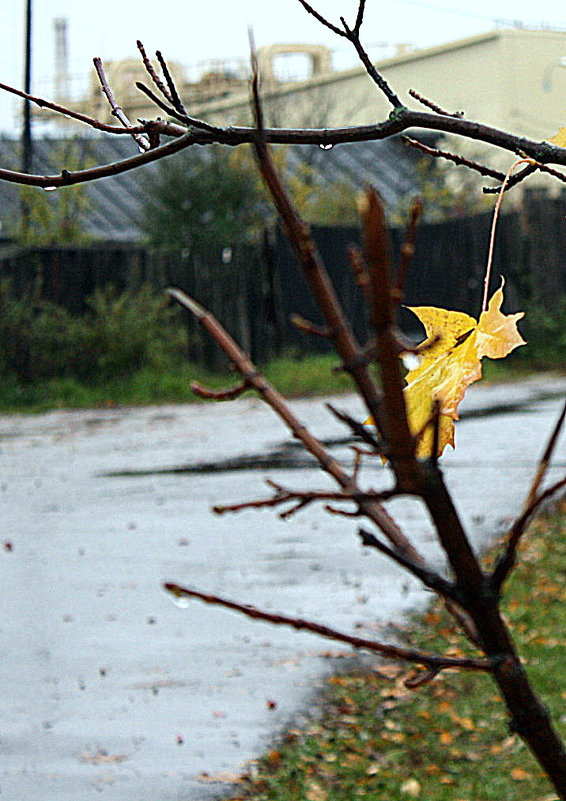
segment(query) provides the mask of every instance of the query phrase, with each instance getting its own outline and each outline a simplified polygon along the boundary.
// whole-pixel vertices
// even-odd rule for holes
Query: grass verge
[[[505,708],[490,677],[477,674],[446,672],[418,691],[408,691],[402,682],[407,671],[388,663],[371,671],[330,677],[322,701],[323,714],[302,730],[293,730],[254,768],[253,777],[242,780],[240,793],[231,801],[350,801],[359,797],[376,801],[406,801],[414,797],[429,801],[550,801],[557,797],[525,745],[507,729]],[[566,736],[566,619],[564,612],[566,597],[566,499],[553,513],[539,518],[530,526],[520,564],[506,588],[505,610],[534,686],[550,710],[557,728]],[[424,617],[410,625],[410,642],[427,650],[460,654],[466,649],[441,607],[433,607]]]
[[[120,405],[136,405],[195,402],[199,400],[191,390],[191,382],[196,381],[214,389],[223,389],[237,383],[238,378],[227,372],[223,374],[211,373],[188,363],[160,370],[148,368],[109,380],[82,382],[74,378],[58,378],[25,384],[10,377],[3,377],[0,381],[0,412],[39,412],[59,408],[110,407]],[[335,372],[334,368],[338,365],[338,358],[331,356],[308,356],[301,359],[281,358],[273,360],[263,368],[265,376],[287,397],[331,394],[352,391],[351,380],[342,372]]]
[[[227,373],[212,373],[189,363],[181,363],[177,366],[168,366],[160,369],[144,368],[136,372],[111,379],[85,382],[69,377],[23,383],[10,376],[0,376],[0,412],[34,413],[60,408],[79,408],[195,402],[200,401],[191,390],[191,382],[196,381],[214,389],[223,389],[237,382],[237,378]],[[342,371],[337,371],[339,360],[333,355],[311,355],[300,358],[281,357],[274,359],[262,368],[265,376],[287,398],[337,394],[352,391],[352,380]],[[522,379],[534,371],[522,365],[510,368],[503,364],[486,360],[484,376],[490,381]]]

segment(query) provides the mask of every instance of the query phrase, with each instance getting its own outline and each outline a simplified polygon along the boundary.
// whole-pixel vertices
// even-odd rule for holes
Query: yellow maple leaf
[[[561,147],[566,148],[566,127],[562,127],[556,135],[548,140],[549,141],[554,144]]]
[[[410,428],[414,435],[421,435],[417,447],[417,456],[424,458],[431,455],[433,431],[431,425],[427,425],[433,417],[435,401],[440,404],[440,422],[438,456],[442,453],[447,444],[454,446],[454,420],[458,420],[458,407],[468,386],[482,377],[481,359],[485,356],[492,359],[505,357],[515,348],[525,343],[517,329],[517,321],[523,316],[524,312],[508,315],[501,313],[504,281],[494,294],[486,311],[482,312],[478,321],[465,313],[430,307],[408,307],[424,324],[427,336],[423,344],[421,360],[418,366],[406,375],[405,397]]]

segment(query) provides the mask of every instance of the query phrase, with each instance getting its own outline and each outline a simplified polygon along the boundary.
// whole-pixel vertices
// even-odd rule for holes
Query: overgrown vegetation
[[[146,181],[148,190],[144,193],[140,226],[148,241],[154,246],[174,250],[184,250],[193,258],[198,258],[199,253],[221,253],[246,241],[258,231],[268,214],[268,206],[254,171],[250,167],[249,159],[237,158],[230,149],[218,145],[211,148],[186,151],[173,160],[164,160]]]
[[[112,285],[99,289],[87,300],[87,313],[81,317],[74,316],[58,305],[34,297],[35,290],[31,287],[21,298],[14,295],[7,281],[0,284],[0,372],[8,382],[23,384],[54,379],[73,379],[89,383],[122,378],[144,368],[165,370],[181,360],[186,342],[186,337],[176,312],[170,308],[162,294],[145,285],[136,291],[118,292]]]
[[[19,191],[22,213],[13,232],[17,241],[25,247],[70,244],[86,244],[91,240],[86,228],[86,220],[89,209],[89,200],[85,186],[74,186],[67,192],[38,192],[28,186],[21,186]],[[55,159],[64,159],[68,170],[88,168],[94,163],[87,144],[74,138],[57,140],[52,146],[52,152]]]
[[[437,678],[432,686],[416,693],[405,688],[402,677],[407,674],[396,664],[377,664],[374,669],[335,675],[329,679],[322,701],[323,714],[302,729],[291,729],[255,768],[253,779],[242,780],[238,801],[347,801],[361,796],[378,801],[407,801],[411,798],[439,801],[550,801],[555,798],[549,783],[522,741],[506,727],[504,706],[487,676],[449,673]],[[522,564],[508,585],[504,610],[514,631],[534,685],[543,696],[561,730],[566,733],[564,681],[566,677],[566,622],[561,610],[566,599],[566,500],[554,511],[532,523],[522,555]],[[437,651],[448,639],[452,655],[470,652],[446,613],[439,604],[398,634],[427,651]]]
[[[83,316],[74,316],[60,306],[34,297],[33,287],[19,299],[13,294],[9,282],[0,284],[0,406],[3,411],[40,411],[53,408],[188,402],[198,401],[190,389],[193,380],[218,389],[226,385],[226,376],[187,361],[187,332],[179,316],[168,304],[163,294],[144,284],[139,290],[120,291],[111,286],[99,289],[87,300],[87,313]],[[287,396],[329,395],[353,390],[351,381],[343,371],[337,370],[339,360],[333,355],[298,355],[291,352],[272,359],[265,367],[265,376]],[[556,317],[542,313],[528,331],[533,337],[529,348],[512,355],[504,364],[486,360],[484,374],[489,380],[509,379],[540,369],[558,369],[563,366],[566,323],[566,303],[562,303]]]

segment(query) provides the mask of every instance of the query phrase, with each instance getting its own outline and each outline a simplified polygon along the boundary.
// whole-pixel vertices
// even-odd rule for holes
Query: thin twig
[[[291,324],[301,331],[308,334],[325,338],[330,338],[331,334],[327,328],[319,326],[305,319],[297,314],[292,314],[290,317]]]
[[[116,117],[122,124],[126,128],[133,128],[127,116],[123,110],[118,104],[106,77],[101,59],[95,56],[93,63],[103,91],[112,110],[112,115]],[[131,135],[134,140],[143,151],[151,149],[151,143],[148,137],[143,134],[133,133]]]
[[[186,119],[170,105],[166,103],[159,97],[148,87],[140,81],[136,81],[135,84],[136,88],[147,96],[151,101],[153,103],[170,116],[174,117],[180,121],[186,122]]]
[[[295,514],[298,510],[316,502],[329,501],[354,503],[358,506],[363,502],[372,502],[381,503],[394,497],[399,494],[398,490],[394,489],[379,492],[371,490],[366,491],[336,492],[321,490],[307,490],[307,491],[288,489],[272,481],[267,481],[269,485],[275,489],[275,493],[271,498],[226,505],[216,505],[212,507],[214,513],[220,515],[228,513],[235,513],[245,510],[253,509],[274,508],[289,503],[293,504],[291,509],[278,513],[282,519],[286,519]]]
[[[453,153],[429,146],[404,134],[401,138],[404,143],[414,148],[419,150],[425,154],[434,158],[442,158],[451,162],[459,166],[464,166],[477,172],[485,177],[490,177],[502,182],[505,177],[504,173],[492,169],[484,165]],[[499,187],[493,190],[498,191]]]
[[[371,433],[368,427],[353,418],[343,411],[337,409],[330,403],[326,403],[326,408],[328,408],[336,418],[347,425],[354,434],[358,436],[368,445],[372,448],[372,452],[376,454],[386,456],[387,454],[385,443],[379,442]]]
[[[505,191],[507,191],[537,171],[543,172],[563,182],[566,182],[566,174],[553,169],[539,161],[532,159],[528,166],[510,178],[506,185]],[[501,187],[484,187],[482,191],[486,194],[492,194],[499,191]]]
[[[418,225],[423,209],[421,198],[417,197],[412,202],[404,243],[401,248],[400,255],[400,259],[393,291],[393,298],[396,304],[400,304],[403,298],[404,288],[407,273],[415,251],[415,243]]]
[[[491,576],[490,585],[498,592],[515,565],[518,546],[532,516],[539,506],[566,486],[566,477],[561,479],[549,487],[543,492],[527,507],[513,524],[507,534],[506,548],[498,560]]]
[[[141,125],[126,127],[121,127],[101,122],[89,116],[73,110],[61,105],[33,95],[0,82],[0,89],[22,98],[28,100],[41,108],[47,108],[65,117],[72,118],[98,130],[108,133],[121,135],[125,134],[130,135],[145,132],[145,126]]]
[[[550,463],[566,418],[566,400],[549,437],[547,444],[538,464],[536,472],[524,504],[524,509],[532,505],[536,498],[540,487]]]
[[[432,654],[416,650],[402,648],[343,633],[324,625],[300,618],[269,612],[250,605],[244,605],[216,595],[206,593],[171,582],[166,582],[162,587],[177,598],[191,598],[198,599],[208,604],[220,606],[240,613],[248,617],[265,621],[277,625],[289,626],[297,630],[305,630],[336,641],[345,643],[357,648],[381,654],[392,659],[423,665],[440,671],[446,669],[462,669],[492,673],[495,664],[492,659],[458,658]]]
[[[156,86],[169,103],[173,104],[173,99],[169,91],[154,68],[147,54],[143,43],[139,40],[136,41],[137,47],[141,55],[143,64],[147,72]]]
[[[198,322],[216,341],[242,376],[260,395],[267,404],[277,413],[293,434],[317,460],[321,468],[331,476],[345,492],[358,493],[360,489],[355,481],[339,464],[296,416],[291,411],[282,395],[260,374],[250,359],[212,315],[198,303],[180,290],[171,288],[167,290],[168,294],[193,314]],[[383,507],[374,501],[361,500],[360,508],[364,515],[370,519],[398,549],[414,561],[423,563],[423,559]]]
[[[464,115],[462,111],[454,112],[448,112],[438,105],[415,90],[410,88],[408,91],[409,95],[415,99],[420,103],[434,112],[440,115],[450,117],[460,118]]]
[[[191,388],[194,393],[200,397],[206,399],[210,399],[220,401],[232,400],[240,396],[246,391],[252,388],[248,382],[244,380],[234,387],[226,390],[219,391],[204,387],[199,382],[191,382]]]
[[[306,11],[316,19],[324,26],[331,30],[332,32],[341,37],[347,37],[346,32],[335,25],[325,18],[318,12],[305,0],[299,0],[300,4],[304,7]]]
[[[179,113],[186,115],[186,110],[180,98],[173,78],[171,74],[167,63],[160,50],[156,51],[156,55],[166,80],[169,91],[169,96],[174,107]]]
[[[433,570],[423,568],[421,565],[416,564],[386,544],[382,542],[372,533],[360,528],[358,532],[364,546],[373,548],[387,556],[420,580],[424,585],[433,590],[443,597],[454,601],[458,600],[457,593],[455,585],[445,579]]]

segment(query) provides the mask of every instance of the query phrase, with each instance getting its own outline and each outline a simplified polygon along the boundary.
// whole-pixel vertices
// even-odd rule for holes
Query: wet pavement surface
[[[389,623],[400,624],[407,612],[423,607],[430,596],[378,554],[361,549],[354,522],[310,508],[283,522],[268,510],[251,510],[219,518],[210,513],[210,505],[269,496],[264,476],[296,489],[329,487],[269,409],[253,398],[227,404],[56,412],[35,416],[0,416],[0,573],[3,589],[1,636],[0,798],[5,799],[150,801],[198,801],[224,792],[246,762],[258,756],[285,724],[307,709],[324,676],[348,659],[350,652],[313,635],[275,628],[197,603],[181,609],[161,589],[162,581],[173,580],[273,610],[309,617],[342,629],[392,639]],[[475,544],[480,548],[500,532],[520,505],[566,389],[566,380],[547,379],[519,384],[475,386],[469,392],[457,431],[457,450],[443,459],[447,480]],[[317,399],[294,402],[293,408],[345,465],[353,461],[346,432]],[[443,560],[416,500],[393,500],[388,507],[432,562]],[[370,462],[362,473],[366,482],[378,488],[390,485],[388,472]],[[562,437],[551,476],[563,474],[566,463],[566,443]],[[340,397],[334,404],[354,416],[362,413],[356,398]]]

